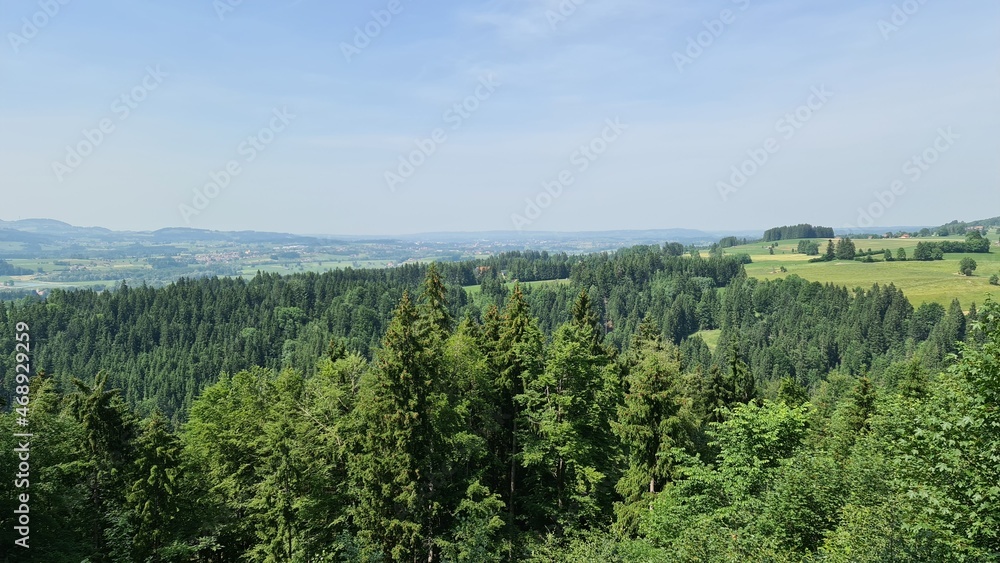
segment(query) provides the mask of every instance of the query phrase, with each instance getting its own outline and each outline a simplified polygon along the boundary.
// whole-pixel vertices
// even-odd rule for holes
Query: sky
[[[582,231],[677,228],[741,230],[804,222],[832,226],[933,225],[1000,215],[1000,3],[992,0],[507,0],[479,2],[390,0],[358,1],[122,0],[0,0],[0,220],[43,218],[123,230],[151,230],[168,227],[326,234],[396,234],[445,231]]]

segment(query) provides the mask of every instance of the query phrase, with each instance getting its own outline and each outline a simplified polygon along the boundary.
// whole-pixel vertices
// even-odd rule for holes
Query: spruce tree
[[[112,526],[112,514],[122,508],[133,459],[133,442],[136,430],[135,419],[122,400],[118,389],[107,389],[108,374],[101,371],[95,378],[95,383],[91,387],[78,379],[72,379],[77,392],[70,397],[70,409],[83,429],[86,440],[89,497],[91,518],[91,539],[96,552],[91,558],[95,561],[107,561],[110,549],[107,545],[107,532]]]
[[[390,324],[374,368],[366,377],[355,412],[361,436],[351,471],[359,499],[354,515],[362,539],[372,556],[380,554],[394,561],[436,560],[453,514],[466,490],[465,473],[475,438],[468,431],[464,416],[455,409],[458,398],[457,382],[447,374],[445,347],[450,336],[450,318],[443,284],[435,268],[430,268],[417,307],[405,292]]]
[[[755,378],[750,368],[743,360],[735,342],[730,351],[729,364],[730,371],[727,384],[731,391],[731,400],[733,404],[738,403],[745,404],[757,399],[757,392]]]
[[[608,445],[613,443],[610,427],[616,396],[618,375],[603,348],[595,344],[595,329],[586,313],[590,301],[582,294],[574,305],[574,319],[558,328],[547,354],[544,372],[524,381],[524,393],[515,398],[523,407],[527,424],[518,429],[518,438],[523,446],[521,461],[524,468],[528,503],[526,510],[535,528],[547,528],[559,535],[597,525],[603,508],[610,503],[612,483],[613,457],[609,456]]]
[[[452,320],[447,301],[447,290],[437,269],[436,265],[432,263],[428,268],[418,303],[418,308],[421,320],[430,330],[436,331],[438,336],[447,335],[451,329]]]
[[[356,414],[359,420],[360,448],[351,463],[352,484],[358,496],[353,518],[366,551],[373,557],[384,557],[393,562],[411,562],[426,557],[427,525],[440,507],[434,505],[427,489],[427,456],[433,449],[429,411],[430,385],[425,347],[418,334],[418,313],[408,293],[404,293],[387,331],[375,367],[363,381]]]
[[[184,488],[188,484],[183,477],[182,447],[179,439],[171,432],[163,415],[157,411],[145,424],[136,442],[135,471],[132,484],[126,493],[126,503],[129,508],[128,519],[130,524],[128,542],[130,548],[128,554],[136,561],[164,561],[163,550],[172,544],[183,540],[187,521],[193,517],[191,503],[186,502],[189,491]]]
[[[688,446],[687,433],[680,411],[679,381],[681,377],[681,358],[677,349],[661,339],[654,325],[648,319],[641,324],[629,350],[629,356],[633,359],[627,363],[624,400],[618,407],[612,429],[625,454],[626,470],[614,487],[624,500],[616,505],[616,531],[627,536],[636,533],[641,515],[649,510],[649,503],[672,477],[672,448]]]
[[[721,422],[725,419],[724,414],[724,408],[733,403],[733,391],[726,377],[718,364],[712,364],[704,377],[703,388],[698,401],[703,419],[707,422]]]
[[[783,377],[780,382],[777,398],[777,402],[782,402],[791,407],[798,407],[809,400],[809,395],[807,389],[801,385],[793,377]]]
[[[500,321],[495,363],[496,387],[499,398],[499,417],[503,430],[503,444],[499,457],[506,467],[505,482],[499,491],[507,504],[510,523],[520,519],[522,508],[519,501],[521,477],[518,470],[521,447],[519,440],[523,418],[522,406],[515,399],[524,392],[525,380],[536,378],[543,371],[543,338],[536,321],[530,314],[527,303],[519,284],[515,284]]]

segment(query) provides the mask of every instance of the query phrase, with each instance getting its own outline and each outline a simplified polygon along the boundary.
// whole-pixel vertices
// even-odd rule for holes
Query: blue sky
[[[123,1],[0,1],[0,219],[51,217],[76,224],[147,230],[169,226],[310,233],[379,234],[468,230],[602,230],[632,228],[747,229],[802,222],[841,226],[930,224],[1000,215],[1000,5],[994,0],[846,0],[786,1],[521,0],[461,2],[274,0],[267,3],[231,0]],[[733,167],[750,172],[738,189],[732,182]],[[796,112],[806,117],[789,130],[781,121]],[[923,154],[934,163],[913,164]],[[829,92],[822,102],[813,91]]]

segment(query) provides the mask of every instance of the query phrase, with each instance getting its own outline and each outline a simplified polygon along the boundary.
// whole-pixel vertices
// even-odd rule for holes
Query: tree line
[[[778,227],[769,229],[763,234],[763,242],[770,242],[793,239],[830,239],[835,238],[834,229],[830,227],[815,226],[807,224],[798,224],[800,225]]]
[[[14,266],[7,261],[0,259],[0,276],[17,276],[30,275],[34,273],[34,271]]]

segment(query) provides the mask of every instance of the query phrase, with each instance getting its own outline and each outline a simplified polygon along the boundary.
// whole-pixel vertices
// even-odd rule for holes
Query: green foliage
[[[819,256],[819,243],[814,241],[808,240],[800,240],[797,246],[796,252],[804,254],[808,256]]]
[[[764,242],[770,242],[791,239],[824,238],[834,238],[834,229],[829,227],[814,226],[807,224],[801,224],[793,226],[786,226],[769,229],[765,232],[763,238]]]
[[[506,525],[502,517],[505,506],[499,495],[490,493],[489,489],[477,482],[471,484],[466,492],[466,497],[461,501],[456,510],[456,522],[453,541],[441,540],[443,560],[458,563],[500,562],[504,560],[504,555],[509,552],[510,546],[502,540],[501,532]]]
[[[582,316],[584,322],[565,325],[558,330],[549,349],[544,371],[535,378],[525,381],[524,393],[515,398],[522,405],[526,424],[520,430],[519,439],[524,448],[519,457],[526,471],[528,512],[537,525],[560,535],[571,529],[584,529],[598,523],[602,508],[610,504],[610,472],[613,459],[608,457],[607,444],[611,443],[609,420],[617,400],[615,366],[593,348],[595,329]]]
[[[179,440],[170,430],[163,416],[158,413],[146,422],[136,442],[136,454],[134,480],[126,494],[126,506],[130,509],[127,517],[131,533],[131,557],[136,560],[159,558],[166,548],[182,537],[184,523],[190,519],[193,506],[187,502],[186,491],[180,487],[187,485],[180,478],[182,470],[182,448]]]
[[[411,561],[420,554],[428,558],[438,549],[435,540],[450,512],[449,486],[454,487],[446,478],[454,460],[450,458],[449,441],[457,438],[454,425],[458,421],[440,377],[441,361],[440,318],[431,314],[435,309],[431,297],[423,300],[425,316],[420,316],[405,292],[388,331],[376,365],[362,381],[356,414],[360,433],[357,453],[350,462],[350,474],[359,499],[351,515],[359,527],[360,538],[370,553],[383,555],[393,561]],[[433,281],[429,280],[428,291],[433,291]]]
[[[640,328],[625,363],[625,389],[624,400],[618,407],[616,421],[612,423],[612,429],[625,454],[627,467],[615,487],[624,500],[616,506],[616,528],[623,536],[636,533],[641,515],[648,510],[651,501],[673,477],[673,472],[671,451],[675,448],[691,448],[689,437],[692,414],[684,409],[681,394],[681,356],[676,348],[662,341],[647,321]]]
[[[988,253],[990,248],[990,243],[989,239],[985,237],[981,231],[977,229],[973,229],[966,234],[965,248],[965,252],[976,253]]]
[[[848,237],[844,237],[839,239],[836,245],[835,252],[835,256],[837,260],[853,260],[856,255],[856,247],[854,242]]]
[[[795,534],[808,535],[816,521],[828,518],[830,510],[826,499],[834,485],[823,486],[813,492],[804,494],[790,485],[785,493],[779,488],[770,497],[768,492],[788,474],[787,479],[805,480],[805,473],[794,474],[795,466],[788,461],[801,450],[808,427],[808,406],[791,408],[784,404],[765,401],[762,407],[752,403],[737,407],[725,422],[715,424],[709,434],[715,438],[719,453],[714,467],[706,465],[678,450],[673,452],[685,478],[669,485],[654,501],[640,527],[642,537],[673,555],[678,562],[700,558],[707,560],[725,560],[769,552],[776,556],[785,551],[774,532],[780,526],[790,537]],[[800,514],[778,515],[794,505]],[[816,538],[809,536],[796,542],[805,543]],[[760,520],[761,511],[770,519]]]
[[[809,400],[809,395],[807,390],[793,379],[789,377],[785,377],[780,382],[780,386],[778,391],[777,400],[790,406],[796,407],[801,405]]]
[[[833,529],[838,522],[845,495],[839,464],[833,457],[817,451],[804,451],[797,454],[781,465],[773,485],[764,497],[760,518],[754,523],[757,533],[774,541],[783,549],[791,553],[805,553],[814,552],[822,542],[827,531]]]
[[[966,257],[961,260],[959,268],[960,273],[966,276],[972,276],[974,272],[978,267],[977,262],[973,259],[969,257]]]

